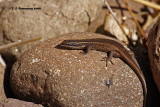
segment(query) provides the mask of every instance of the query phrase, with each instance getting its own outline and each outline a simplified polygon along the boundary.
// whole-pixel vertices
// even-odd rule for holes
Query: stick
[[[0,51],[4,49],[10,48],[16,46],[24,44],[31,42],[34,42],[38,40],[42,39],[42,37],[36,37],[38,38],[28,39],[30,40],[19,41],[11,43],[4,45],[0,46]]]
[[[122,31],[127,38],[127,35],[123,28],[114,15],[114,14],[111,8],[107,2],[108,1],[104,0],[104,2],[108,9],[111,14],[119,26]]]
[[[140,33],[145,40],[146,40],[146,36],[138,22],[133,13],[130,7],[129,7],[127,2],[125,1],[127,0],[123,0],[128,10],[136,24],[140,32]]]
[[[132,0],[139,3],[140,3],[149,7],[151,7],[155,9],[160,10],[160,5],[153,3],[152,3],[148,1],[140,0]]]

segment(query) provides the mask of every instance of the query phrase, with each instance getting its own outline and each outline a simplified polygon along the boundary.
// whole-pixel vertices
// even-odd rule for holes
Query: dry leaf
[[[122,31],[115,20],[111,14],[106,14],[106,15],[104,23],[104,30],[106,30],[106,31],[111,33],[112,35],[116,36],[117,39],[121,41],[124,41],[127,45],[128,43],[128,42],[127,38]],[[120,17],[115,13],[116,18],[118,19],[119,23],[122,23],[122,21]]]

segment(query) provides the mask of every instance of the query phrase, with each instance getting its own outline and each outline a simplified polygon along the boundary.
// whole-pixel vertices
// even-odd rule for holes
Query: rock
[[[153,78],[156,84],[159,91],[160,93],[160,64],[159,60],[160,62],[160,56],[159,58],[160,54],[159,50],[160,48],[160,26],[159,28],[160,21],[160,17],[158,20],[153,26],[150,30],[148,36],[147,42],[148,54],[150,62],[150,64],[152,72]]]
[[[81,32],[86,31],[89,25],[87,24],[89,23],[96,19],[96,18],[100,11],[103,3],[102,1],[92,0],[88,1],[76,0],[51,0],[47,1],[43,0],[14,0],[13,2],[8,5],[7,6],[2,12],[0,18],[1,31],[0,32],[0,38],[3,44],[9,43],[15,41],[22,40],[26,40],[30,38],[34,38],[39,36],[43,36],[47,39],[48,38],[54,37],[61,34],[72,32]],[[25,51],[30,48],[33,44],[29,44],[21,46],[9,50],[11,54],[18,56]],[[31,10],[23,9],[21,8],[41,8],[39,9],[35,9]]]
[[[43,107],[43,106],[39,104],[35,104],[31,102],[27,102],[16,99],[10,98],[9,98],[5,100],[0,102],[0,107],[23,107],[21,106],[26,107]]]
[[[116,107],[120,105],[127,106],[133,106],[142,107],[143,103],[143,93],[141,84],[138,78],[131,68],[121,60],[118,58],[113,58],[112,60],[114,64],[109,63],[106,69],[106,62],[101,59],[106,57],[106,53],[97,51],[92,51],[86,55],[80,54],[81,50],[69,50],[57,49],[54,47],[66,39],[99,38],[110,38],[103,35],[92,33],[70,33],[72,34],[67,34],[56,37],[43,42],[35,46],[31,49],[25,52],[16,62],[13,67],[11,71],[10,81],[12,90],[14,94],[17,98],[42,104],[51,107],[55,106],[74,107],[83,107],[94,106],[101,107],[106,106],[110,107],[112,106]],[[106,86],[108,82],[112,83],[110,87]]]
[[[2,58],[1,57],[0,55],[0,101],[7,99],[6,98],[6,96],[4,90],[4,80],[5,68],[5,64]]]

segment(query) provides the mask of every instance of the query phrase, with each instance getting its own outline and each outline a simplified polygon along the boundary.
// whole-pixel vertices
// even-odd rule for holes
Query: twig
[[[109,11],[119,26],[122,31],[127,38],[127,35],[123,28],[114,15],[114,14],[111,8],[107,2],[106,0],[103,0]]]
[[[132,0],[139,3],[140,3],[149,7],[151,7],[155,9],[160,10],[160,5],[153,3],[152,3],[148,1],[140,0]]]
[[[11,43],[1,46],[0,47],[0,51],[4,49],[10,48],[16,46],[24,44],[31,42],[34,42],[38,40],[42,39],[42,37],[36,37],[38,38],[28,39],[30,40],[19,41]]]
[[[146,38],[146,36],[138,22],[133,13],[130,7],[129,7],[127,2],[125,1],[127,0],[123,0],[128,10],[136,24],[140,32],[140,33],[145,40]]]

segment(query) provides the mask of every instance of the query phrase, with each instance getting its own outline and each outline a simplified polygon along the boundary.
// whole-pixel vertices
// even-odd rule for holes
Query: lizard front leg
[[[109,61],[113,64],[114,64],[111,59],[112,59],[112,57],[118,58],[119,56],[120,58],[120,54],[116,51],[111,51],[106,53],[110,53],[106,55],[108,56],[106,58],[105,56],[102,60],[102,61],[106,61],[106,68],[107,66],[109,62]]]

